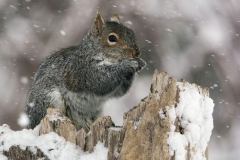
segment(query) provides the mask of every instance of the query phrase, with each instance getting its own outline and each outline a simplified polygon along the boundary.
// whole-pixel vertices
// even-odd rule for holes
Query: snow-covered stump
[[[57,110],[53,109],[48,110],[48,115],[42,120],[41,125],[33,130],[25,130],[17,132],[12,131],[5,126],[0,126],[0,159],[3,154],[10,159],[14,159],[17,153],[21,153],[21,159],[24,154],[32,159],[42,158],[57,159],[82,159],[86,158],[90,159],[115,160],[133,160],[131,159],[144,160],[148,159],[157,160],[201,160],[208,159],[207,149],[213,127],[213,122],[212,115],[214,103],[209,97],[209,92],[207,88],[203,89],[195,84],[190,84],[183,79],[180,83],[173,77],[169,77],[167,73],[155,71],[153,76],[152,83],[149,95],[140,102],[140,104],[124,114],[124,123],[122,127],[115,127],[110,117],[102,117],[98,119],[92,124],[88,133],[82,129],[77,132],[75,128],[71,123],[69,119],[63,115],[59,114]],[[21,141],[17,140],[21,138]]]
[[[152,83],[149,95],[145,99],[141,101],[139,105],[127,113],[124,118],[124,123],[125,135],[121,151],[118,160],[133,159],[142,159],[175,160],[181,160],[185,159],[190,160],[201,160],[208,159],[207,148],[213,126],[213,121],[212,114],[214,105],[212,99],[209,98],[209,92],[207,88],[203,89],[195,84],[190,84],[183,79],[180,83],[173,77],[169,77],[167,73],[155,71],[153,76]]]

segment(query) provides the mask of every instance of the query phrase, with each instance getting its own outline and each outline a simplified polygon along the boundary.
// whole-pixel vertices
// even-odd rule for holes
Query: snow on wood
[[[39,127],[37,127],[33,130],[28,130],[24,129],[21,131],[13,131],[6,125],[2,125],[0,128],[1,137],[0,135],[0,158],[7,158],[15,160],[21,160],[25,159],[26,160],[42,158],[43,159],[60,160],[64,160],[68,159],[75,160],[89,158],[89,160],[93,159],[106,160],[107,156],[108,149],[103,146],[99,141],[95,147],[93,153],[83,152],[81,148],[72,143],[65,140],[64,138],[53,132],[39,136]]]
[[[170,107],[166,106],[166,111],[168,112],[171,124],[170,131],[168,134],[169,136],[167,140],[169,145],[169,151],[171,156],[175,155],[175,160],[179,160],[186,159],[187,156],[189,159],[200,160],[205,160],[206,156],[205,154],[211,134],[213,127],[213,121],[212,114],[214,105],[212,99],[209,98],[209,94],[207,89],[202,90],[201,87],[194,84],[190,84],[184,81],[182,82],[178,82],[177,85],[179,89],[179,96],[178,103],[174,106]],[[190,152],[187,150],[184,148],[189,148]]]
[[[180,83],[173,77],[169,77],[167,73],[155,71],[153,76],[152,83],[149,95],[140,102],[139,105],[133,108],[128,112],[124,114],[124,123],[122,127],[115,127],[110,117],[102,117],[98,119],[92,124],[88,133],[82,129],[76,132],[76,128],[71,123],[69,119],[63,115],[56,109],[48,108],[48,115],[42,120],[40,125],[33,130],[12,131],[7,125],[0,126],[0,158],[19,159],[36,159],[40,158],[51,159],[78,159],[127,160],[137,159],[139,160],[152,159],[161,160],[172,159],[203,160],[208,158],[207,149],[213,127],[213,123],[212,114],[214,105],[212,99],[209,98],[208,89],[203,89],[199,86],[187,83],[183,79]]]

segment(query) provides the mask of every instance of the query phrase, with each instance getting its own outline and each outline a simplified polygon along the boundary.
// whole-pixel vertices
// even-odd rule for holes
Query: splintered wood
[[[87,134],[83,128],[76,133],[76,128],[72,124],[68,118],[60,114],[57,109],[49,108],[46,117],[41,121],[40,128],[40,134],[47,134],[50,132],[55,132],[66,139],[82,148],[82,150],[92,152],[95,145],[100,141],[108,150],[108,160],[169,160],[178,159],[177,154],[174,152],[177,150],[171,150],[168,140],[171,129],[174,126],[173,132],[180,134],[184,134],[184,129],[181,125],[181,117],[175,117],[174,122],[172,120],[170,110],[176,108],[179,101],[180,94],[179,96],[180,89],[178,86],[176,78],[167,76],[169,75],[165,72],[158,73],[157,69],[154,73],[149,95],[140,101],[139,105],[131,109],[131,110],[124,114],[124,122],[122,127],[115,127],[110,117],[102,117],[98,119],[92,124],[88,133]],[[194,160],[190,153],[191,152],[195,152],[193,147],[188,145],[184,148],[186,153],[185,159]],[[203,94],[201,95],[209,97],[209,93],[208,89],[204,89],[194,84],[193,85]],[[206,151],[205,158],[207,160],[207,147],[203,150]],[[11,149],[16,149],[12,147],[7,155],[12,152]],[[187,81],[182,80],[183,85]]]

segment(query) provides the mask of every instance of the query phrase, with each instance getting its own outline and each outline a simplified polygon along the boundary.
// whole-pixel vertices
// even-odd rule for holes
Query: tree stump
[[[189,160],[202,159],[208,159],[207,147],[213,127],[212,113],[213,109],[213,103],[209,97],[209,92],[207,88],[203,89],[195,84],[190,84],[183,80],[179,82],[173,77],[169,77],[166,72],[159,73],[156,69],[154,73],[149,95],[140,101],[139,105],[124,114],[124,122],[122,127],[115,127],[110,117],[102,117],[98,119],[92,124],[88,133],[82,129],[77,132],[75,127],[71,123],[69,119],[63,115],[59,114],[57,109],[49,108],[46,117],[41,121],[40,128],[40,134],[47,134],[50,132],[55,132],[62,136],[68,141],[74,143],[86,151],[92,152],[95,145],[100,141],[108,150],[108,160],[172,160],[185,159]],[[10,158],[16,148],[11,148],[9,152],[3,153]],[[196,121],[193,116],[196,114],[195,109],[202,116],[196,116]],[[57,114],[59,118],[56,118]]]

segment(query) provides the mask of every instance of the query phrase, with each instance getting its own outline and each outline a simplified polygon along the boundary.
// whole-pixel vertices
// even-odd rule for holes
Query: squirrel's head
[[[99,42],[104,53],[108,54],[108,56],[114,59],[120,59],[129,57],[139,57],[140,55],[140,51],[137,45],[137,40],[136,40],[134,32],[132,30],[121,24],[119,16],[116,13],[112,16],[110,21],[104,21],[100,14],[97,14],[97,16],[94,22],[93,29],[92,27],[91,33],[98,41]]]

